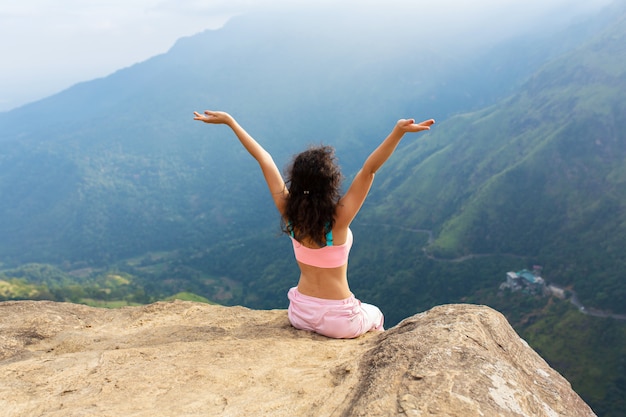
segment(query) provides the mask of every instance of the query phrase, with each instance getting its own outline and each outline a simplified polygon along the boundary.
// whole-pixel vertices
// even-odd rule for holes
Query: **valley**
[[[0,115],[0,300],[25,299],[66,301],[112,308],[177,298],[262,309],[286,308],[286,290],[295,283],[298,274],[288,240],[280,235],[279,223],[256,165],[224,129],[207,130],[192,121],[192,111],[208,107],[229,110],[269,150],[281,167],[308,143],[333,143],[347,182],[399,117],[434,117],[438,124],[419,140],[403,141],[391,160],[379,172],[370,196],[354,224],[355,243],[349,269],[351,287],[360,298],[380,306],[391,326],[409,316],[446,303],[486,304],[502,312],[521,336],[567,379],[601,417],[622,416],[626,409],[625,350],[626,287],[624,283],[626,236],[626,66],[626,3],[618,0],[609,8],[566,25],[544,24],[517,38],[439,40],[406,21],[382,38],[354,13],[339,15],[320,26],[307,15],[242,15],[223,28],[179,40],[167,53]],[[532,265],[543,265],[545,275],[576,295],[568,300],[498,292],[507,271],[519,271]],[[424,45],[420,54],[408,54],[399,45]]]

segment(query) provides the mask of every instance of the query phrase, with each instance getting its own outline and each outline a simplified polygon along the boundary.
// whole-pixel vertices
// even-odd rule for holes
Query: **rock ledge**
[[[355,340],[335,340],[291,328],[284,310],[263,311],[179,301],[109,310],[65,303],[22,301],[0,303],[0,414],[14,416],[397,416],[595,416],[591,409],[578,396],[563,377],[554,370],[516,334],[501,314],[483,305],[443,305],[407,319],[385,333],[367,334]]]

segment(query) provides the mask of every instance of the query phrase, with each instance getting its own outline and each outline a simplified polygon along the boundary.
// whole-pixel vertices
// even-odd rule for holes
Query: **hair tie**
[[[310,194],[309,191],[310,190],[305,190],[304,189],[303,194],[308,195]]]

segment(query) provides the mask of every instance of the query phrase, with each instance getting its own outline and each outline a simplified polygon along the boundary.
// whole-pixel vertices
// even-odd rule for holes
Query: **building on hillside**
[[[517,272],[507,272],[506,277],[506,281],[500,285],[500,290],[508,289],[513,292],[520,291],[535,295],[548,295],[548,291],[545,280],[537,273],[542,269],[534,267],[532,272],[525,269]]]

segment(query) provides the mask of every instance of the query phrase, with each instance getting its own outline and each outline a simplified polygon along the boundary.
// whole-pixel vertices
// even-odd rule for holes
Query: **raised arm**
[[[203,115],[194,111],[194,120],[198,120],[210,124],[224,124],[230,127],[246,150],[252,155],[259,164],[275,204],[281,215],[284,213],[285,202],[288,192],[281,174],[272,157],[259,143],[242,128],[232,116],[225,112],[213,111],[205,111]]]
[[[390,134],[386,138],[368,157],[359,171],[345,194],[339,202],[337,210],[336,224],[340,226],[348,226],[354,218],[360,209],[368,194],[374,179],[375,174],[378,170],[388,159],[394,151],[406,133],[411,132],[420,132],[428,129],[436,122],[432,119],[427,120],[417,124],[414,119],[400,119]]]

